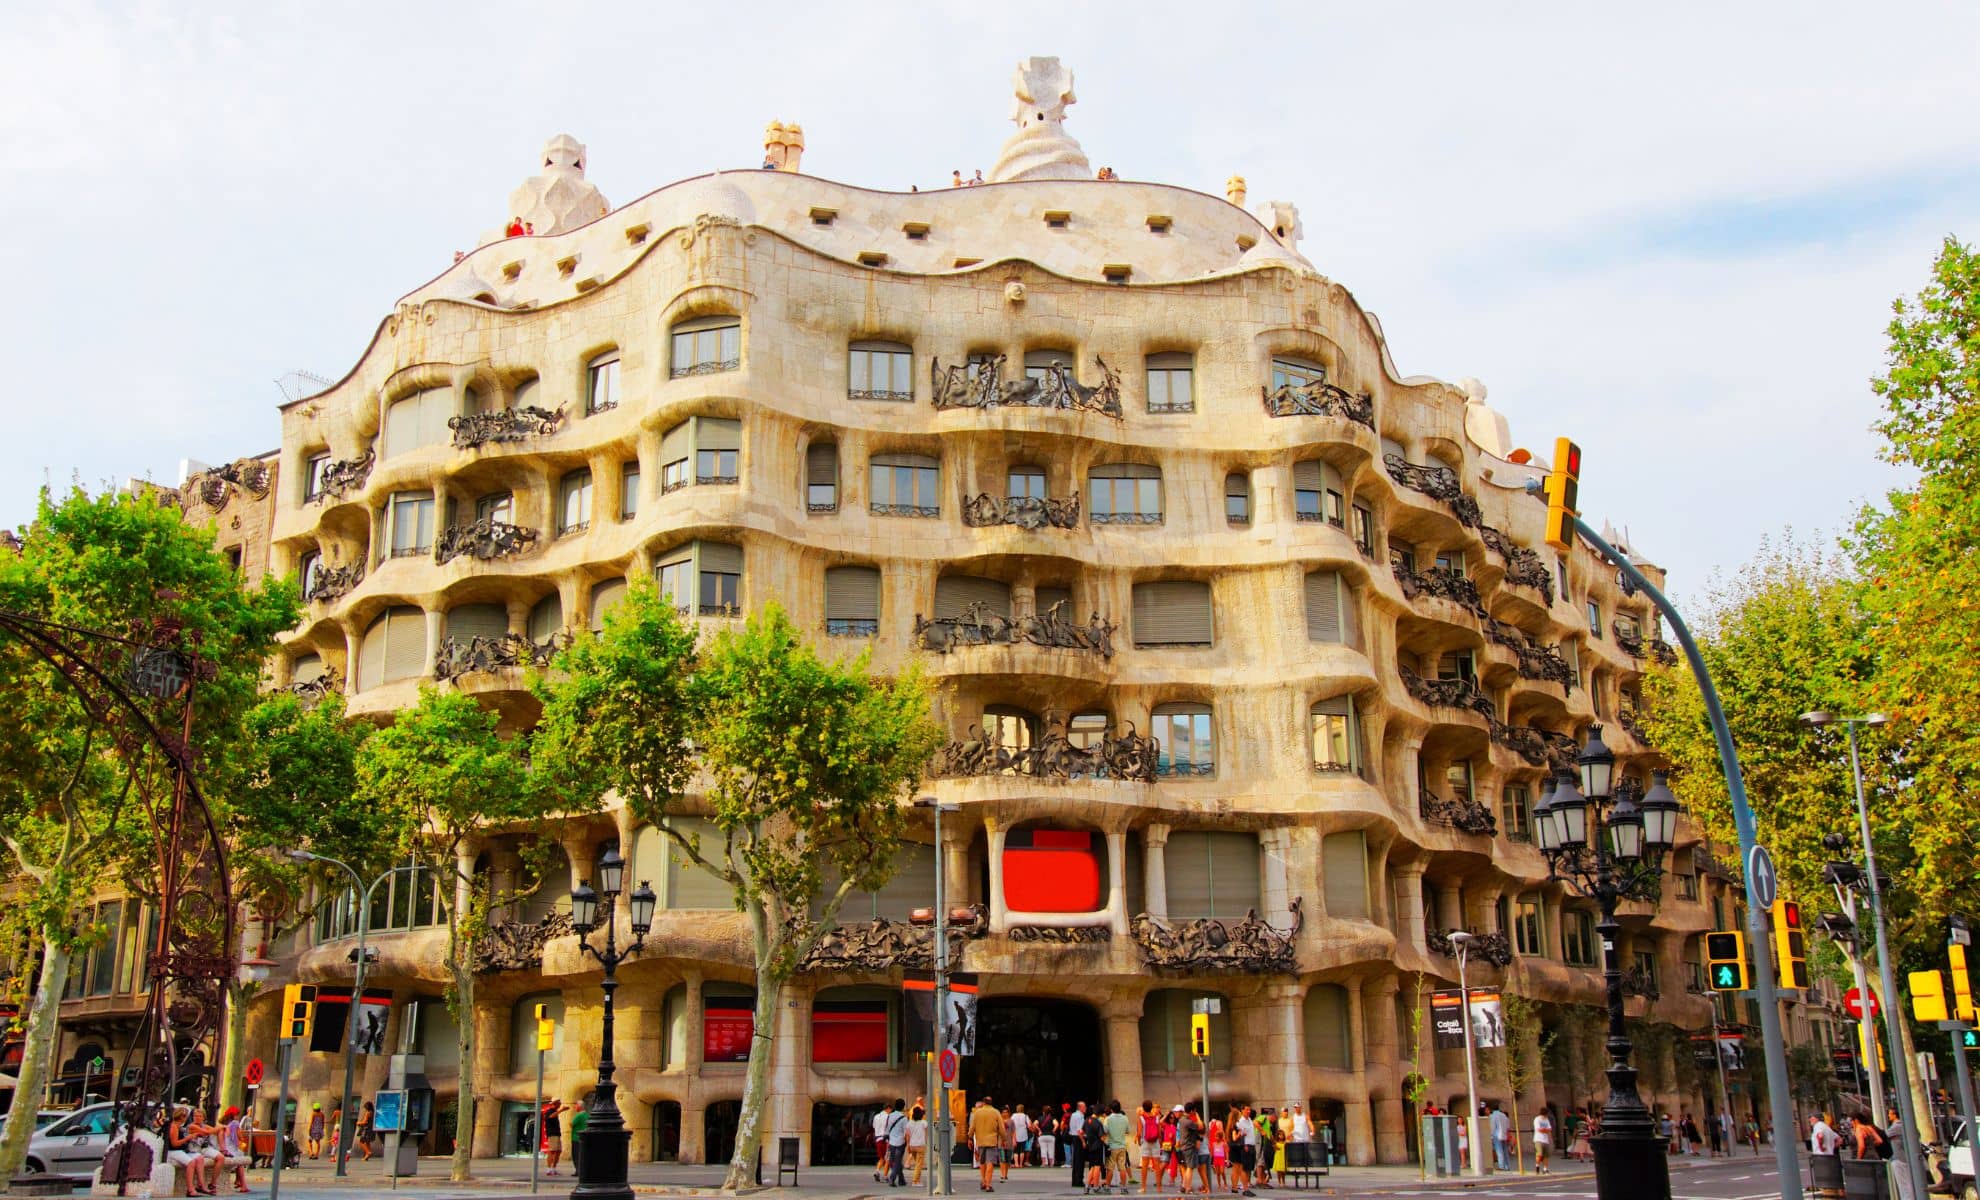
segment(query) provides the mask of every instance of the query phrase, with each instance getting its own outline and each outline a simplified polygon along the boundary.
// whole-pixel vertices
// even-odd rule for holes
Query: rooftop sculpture
[[[559,134],[546,143],[541,154],[542,172],[528,178],[511,193],[505,221],[521,221],[534,236],[562,234],[604,216],[611,208],[598,188],[585,178],[586,147],[568,134]],[[498,240],[506,232],[500,229],[483,240]]]
[[[1073,91],[1073,75],[1056,57],[1034,56],[1019,63],[1013,77],[1015,96],[1012,118],[1019,130],[1006,142],[988,178],[992,183],[1027,180],[1093,179],[1093,170],[1079,143],[1064,131],[1065,107],[1077,101]]]

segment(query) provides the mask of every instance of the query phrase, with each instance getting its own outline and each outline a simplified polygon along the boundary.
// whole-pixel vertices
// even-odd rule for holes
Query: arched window
[[[740,612],[740,587],[743,574],[743,553],[741,547],[728,543],[696,541],[656,558],[655,574],[663,597],[670,598],[678,611],[706,616],[734,616]]]
[[[1186,413],[1194,411],[1193,384],[1193,356],[1187,353],[1166,352],[1148,355],[1145,362],[1147,380],[1147,410],[1151,413]]]
[[[837,444],[828,438],[812,441],[806,451],[806,490],[807,512],[816,514],[837,512],[839,505],[839,457]]]
[[[884,341],[857,341],[849,346],[849,372],[848,395],[853,399],[911,402],[914,397],[911,347],[900,343]]]
[[[1191,1072],[1193,1079],[1198,1063],[1191,1053],[1190,1034],[1193,1002],[1207,994],[1197,989],[1165,988],[1152,991],[1145,998],[1139,1026],[1143,1070],[1153,1072]],[[1227,1070],[1232,1066],[1230,1001],[1218,995],[1220,1011],[1209,1015],[1211,1051],[1209,1066],[1212,1071]]]
[[[562,631],[564,623],[561,596],[556,592],[551,592],[536,602],[528,617],[527,632],[529,639],[540,644]]]
[[[1007,706],[990,706],[984,711],[983,730],[986,745],[1014,756],[1028,749],[1038,740],[1039,724],[1037,716],[1018,708]],[[1015,765],[1007,768],[1005,773],[1015,774],[1017,769]]]
[[[1090,749],[1101,745],[1112,724],[1110,715],[1105,711],[1087,711],[1073,714],[1068,725],[1068,740],[1074,746],[1081,749]]]
[[[661,901],[668,909],[732,910],[735,906],[732,888],[723,878],[703,868],[670,842],[668,848],[668,861]],[[669,825],[691,840],[698,839],[699,853],[710,862],[722,862],[725,838],[713,822],[701,817],[676,816],[667,818]]]
[[[671,345],[672,351],[670,377],[678,378],[737,369],[740,365],[740,318],[732,315],[712,315],[679,322],[672,327]]]
[[[299,564],[299,572],[302,598],[306,601],[315,599],[314,592],[319,582],[322,569],[322,554],[317,551],[308,551],[302,557]]]
[[[1365,834],[1358,829],[1325,835],[1322,844],[1322,878],[1324,899],[1329,917],[1345,919],[1366,919],[1370,916],[1368,856]]]
[[[1162,476],[1159,468],[1144,464],[1107,464],[1092,468],[1089,474],[1090,519],[1097,524],[1160,524],[1163,519],[1163,499]]]
[[[1349,998],[1345,988],[1338,985],[1322,983],[1311,987],[1302,1002],[1306,1057],[1309,1065],[1317,1068],[1345,1070],[1351,1067]]]
[[[998,580],[966,575],[945,575],[937,580],[934,601],[934,617],[938,620],[955,620],[963,618],[977,605],[984,614],[1009,618],[1012,614],[1010,585]]]
[[[512,392],[512,408],[519,411],[527,407],[535,407],[538,398],[540,382],[537,377],[531,376],[516,382]]]
[[[1358,549],[1364,557],[1372,559],[1375,553],[1374,530],[1374,512],[1372,504],[1359,500],[1352,506],[1350,534]]]
[[[534,890],[520,901],[515,920],[528,924],[537,923],[559,911],[569,912],[569,896],[574,883],[568,854],[560,847],[553,847],[538,876],[530,876],[526,870],[519,872],[518,883],[523,888],[535,883]]]
[[[824,579],[824,598],[826,631],[829,636],[870,637],[877,635],[880,615],[881,573],[876,567],[852,565],[827,568]]]
[[[417,557],[428,553],[432,550],[434,531],[434,495],[430,492],[399,492],[391,497],[388,510],[390,558]]]
[[[1007,497],[1012,500],[1043,500],[1047,498],[1047,477],[1043,468],[1031,465],[1014,465],[1007,471]]]
[[[423,611],[413,606],[396,606],[379,615],[368,628],[361,643],[358,691],[402,679],[415,678],[424,673],[426,660],[426,623]]]
[[[1303,359],[1288,357],[1274,357],[1271,366],[1273,391],[1283,387],[1302,388],[1326,381],[1326,371],[1322,365]]]
[[[1074,359],[1070,352],[1057,349],[1039,349],[1027,351],[1024,357],[1025,374],[1028,379],[1041,381],[1047,378],[1051,368],[1058,367],[1069,373],[1074,370]]]
[[[447,422],[456,413],[454,395],[450,388],[433,388],[395,400],[386,410],[382,457],[390,458],[427,446],[442,444],[450,440],[451,435]]]
[[[587,365],[586,414],[597,414],[617,408],[620,402],[620,353],[616,348],[595,356]]]
[[[685,983],[676,983],[664,993],[660,1008],[662,1019],[660,1045],[660,1069],[665,1070],[687,1066],[688,1060],[689,1032],[687,1018],[687,992]]]
[[[755,990],[747,985],[716,981],[703,983],[703,1063],[743,1063],[748,1061],[754,1029]]]
[[[1301,522],[1322,522],[1346,528],[1344,488],[1338,468],[1325,460],[1309,459],[1294,464],[1295,519]]]
[[[506,606],[487,602],[457,606],[447,612],[445,624],[445,637],[463,646],[475,637],[501,638],[508,633],[508,620]]]
[[[1304,578],[1304,613],[1308,638],[1313,641],[1358,645],[1358,602],[1346,578],[1336,570],[1319,570],[1308,573]]]
[[[1313,764],[1316,770],[1360,775],[1362,770],[1361,734],[1357,707],[1353,697],[1344,695],[1321,701],[1313,705],[1310,715],[1310,738]]]
[[[292,682],[296,684],[312,683],[324,676],[327,669],[320,655],[312,653],[299,656],[293,663],[291,673]]]
[[[559,481],[556,531],[559,536],[588,530],[592,515],[593,477],[589,468],[579,468],[565,474]]]
[[[1197,703],[1171,703],[1157,706],[1153,712],[1154,735],[1158,743],[1157,774],[1167,776],[1207,776],[1215,774],[1215,750],[1212,711],[1208,705]]]
[[[537,1065],[537,1005],[543,1005],[546,1018],[553,1023],[552,1047],[542,1055],[546,1075],[555,1072],[561,1064],[565,1040],[563,1029],[565,1008],[562,994],[553,990],[525,995],[514,1004],[511,1012],[509,1074],[533,1076]]]

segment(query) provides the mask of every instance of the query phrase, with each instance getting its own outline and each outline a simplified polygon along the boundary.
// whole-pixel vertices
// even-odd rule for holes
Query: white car
[[[81,1108],[38,1130],[30,1140],[24,1165],[26,1173],[86,1177],[101,1166],[110,1142],[115,1120],[112,1104],[102,1103]]]

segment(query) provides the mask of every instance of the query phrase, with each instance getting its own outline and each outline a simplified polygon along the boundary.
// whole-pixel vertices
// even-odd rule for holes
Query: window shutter
[[[1342,642],[1341,599],[1341,587],[1338,572],[1323,570],[1309,573],[1304,578],[1305,615],[1307,631],[1310,640],[1324,642]]]
[[[530,639],[540,643],[562,630],[563,616],[560,593],[552,592],[537,602],[530,612],[528,623],[528,635]]]
[[[436,388],[422,394],[420,408],[420,445],[439,444],[450,440],[451,434],[448,428],[448,420],[454,413],[454,395],[451,388]]]
[[[876,466],[897,466],[931,468],[939,468],[939,459],[928,455],[905,453],[888,453],[871,456],[870,463]]]
[[[385,457],[391,457],[409,451],[418,445],[419,432],[419,397],[408,396],[392,404],[387,411],[384,435]]]
[[[1050,610],[1053,605],[1062,601],[1066,603],[1065,617],[1069,620],[1075,619],[1071,609],[1071,589],[1063,587],[1038,587],[1035,591],[1034,605],[1037,613],[1042,614]]]
[[[591,627],[594,632],[603,631],[605,614],[623,598],[627,589],[627,582],[622,578],[616,578],[598,584],[593,588],[591,600]]]
[[[1339,918],[1365,918],[1369,915],[1366,848],[1364,834],[1358,831],[1330,834],[1323,839],[1323,881],[1327,915]]]
[[[1317,702],[1313,707],[1313,712],[1325,715],[1351,715],[1352,709],[1352,696],[1342,695]]]
[[[1345,989],[1335,984],[1317,984],[1308,993],[1302,1006],[1306,1057],[1309,1065],[1326,1069],[1348,1069],[1351,1065],[1350,1045],[1351,1033],[1348,997]]]
[[[1171,920],[1193,920],[1212,916],[1212,879],[1210,871],[1210,833],[1196,831],[1179,831],[1171,834],[1164,851],[1164,868],[1167,886],[1168,916]]]
[[[1322,488],[1322,464],[1317,460],[1305,460],[1295,464],[1293,474],[1294,489],[1316,491]]]
[[[736,419],[705,417],[696,418],[696,447],[701,450],[740,450],[740,421]]]
[[[320,655],[308,654],[300,657],[294,663],[292,669],[292,681],[299,684],[313,682],[323,677],[327,671]]]
[[[1240,471],[1227,474],[1225,482],[1225,496],[1230,497],[1243,497],[1248,500],[1250,494],[1249,475]]]
[[[446,635],[459,643],[465,643],[470,637],[479,636],[500,638],[508,632],[508,619],[506,610],[503,605],[484,603],[462,605],[449,611],[446,620]]]
[[[698,543],[698,570],[703,571],[741,575],[743,569],[743,549],[735,544],[708,542]]]
[[[382,678],[386,681],[418,677],[424,673],[426,654],[425,615],[420,609],[407,606],[392,609],[388,615],[388,625]]]
[[[1323,461],[1319,464],[1320,480],[1320,487],[1338,494],[1345,495],[1342,479],[1338,468],[1331,463]]]
[[[1088,476],[1095,479],[1106,478],[1161,479],[1160,468],[1151,465],[1126,463],[1113,463],[1094,466]]]
[[[1211,911],[1207,915],[1226,920],[1237,920],[1260,905],[1260,853],[1258,838],[1252,833],[1216,832],[1208,835],[1207,840]]]
[[[841,566],[827,569],[825,573],[825,616],[828,621],[879,620],[881,574],[878,568],[867,566]]]
[[[1010,590],[1008,585],[1000,581],[978,577],[953,575],[938,579],[935,597],[935,619],[951,619],[960,617],[971,603],[982,602],[988,612],[1008,618],[1011,614]]]
[[[838,474],[838,449],[835,442],[828,441],[814,441],[806,450],[806,482],[808,486],[836,486]]]
[[[1388,437],[1384,437],[1379,440],[1384,457],[1393,455],[1406,460],[1407,456],[1401,444]]]
[[[663,436],[661,447],[661,460],[664,464],[688,458],[691,446],[691,423],[684,421],[667,430]]]
[[[914,909],[930,906],[934,894],[937,859],[933,846],[903,841],[895,862],[896,872],[874,897],[873,915],[895,921],[909,921]]]
[[[1133,636],[1136,646],[1185,645],[1209,645],[1213,643],[1212,603],[1209,583],[1196,581],[1159,581],[1134,585],[1132,611]]]
[[[716,314],[682,321],[672,326],[671,333],[693,332],[715,329],[739,328],[740,318],[734,315]]]
[[[360,690],[377,686],[384,682],[384,666],[389,620],[387,616],[382,615],[371,624],[360,645],[358,686]]]
[[[1186,352],[1161,352],[1146,356],[1146,369],[1157,370],[1192,369],[1194,356]]]
[[[669,842],[666,906],[671,909],[732,909],[734,905],[732,890],[726,881],[695,864],[677,847]],[[712,861],[720,861],[723,842],[723,834],[711,821],[697,817],[673,817],[668,821],[691,839],[698,834],[701,854]]]

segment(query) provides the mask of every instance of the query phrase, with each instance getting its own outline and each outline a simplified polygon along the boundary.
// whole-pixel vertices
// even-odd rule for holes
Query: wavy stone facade
[[[1222,996],[1211,1090],[1219,1098],[1311,1103],[1351,1162],[1405,1161],[1414,1145],[1401,1094],[1416,973],[1453,981],[1449,929],[1503,934],[1504,962],[1472,972],[1540,999],[1551,1028],[1564,1005],[1600,1003],[1592,935],[1523,837],[1519,801],[1595,722],[1639,782],[1655,755],[1629,732],[1636,679],[1655,633],[1647,608],[1589,554],[1536,554],[1543,516],[1479,392],[1396,374],[1374,319],[1297,254],[1289,222],[1271,228],[1217,197],[1151,184],[1046,179],[907,196],[770,170],[684,181],[566,234],[487,244],[400,304],[344,380],[284,409],[271,565],[320,584],[274,681],[340,680],[354,712],[385,719],[442,676],[524,729],[536,716],[521,671],[555,637],[583,635],[627,580],[659,573],[710,630],[774,598],[831,649],[871,650],[882,671],[921,657],[953,737],[925,791],[954,805],[937,865],[924,856],[870,910],[899,922],[942,870],[953,905],[981,907],[959,964],[983,979],[984,1051],[965,1079],[1007,1101],[1184,1099],[1198,1084],[1184,1046],[1189,997]],[[750,981],[744,928],[617,809],[558,835],[577,879],[611,838],[663,892],[650,952],[621,971],[618,1074],[638,1157],[717,1155],[743,1081],[728,1004]],[[899,926],[860,930],[805,978],[779,1021],[771,1123],[821,1161],[839,1154],[850,1109],[926,1090],[902,1023]],[[564,1014],[546,1091],[574,1102],[590,1090],[599,978],[540,898],[518,906],[479,992],[477,1154],[504,1153],[534,1082],[519,1013],[546,998]],[[1655,972],[1631,1012],[1695,1028],[1710,1009],[1683,986],[1724,881],[1696,873],[1687,830],[1664,906],[1627,915],[1626,958]],[[446,1090],[441,934],[410,900],[369,980],[401,1001],[390,1038],[425,1047]],[[302,938],[301,977],[347,979],[351,939],[329,912]],[[1463,1093],[1462,1056],[1433,1052],[1424,1028],[1420,1060],[1441,1103]],[[532,831],[503,830],[476,849],[500,878]],[[304,1103],[335,1091],[334,1058],[314,1054],[302,1069]],[[408,999],[425,999],[421,1029],[400,1030]]]

